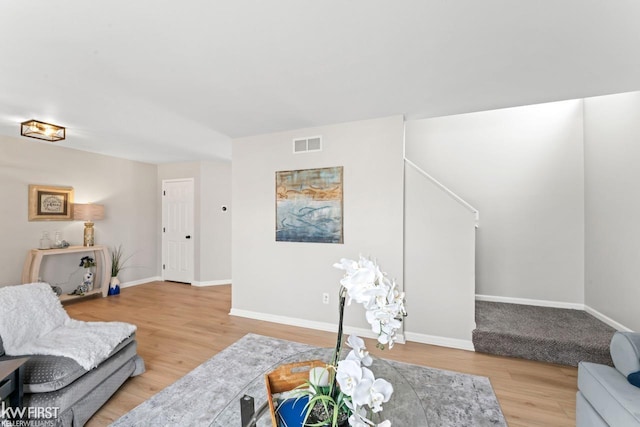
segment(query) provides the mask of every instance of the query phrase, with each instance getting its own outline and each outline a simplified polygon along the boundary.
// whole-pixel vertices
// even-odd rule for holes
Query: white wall
[[[231,282],[231,210],[222,213],[220,206],[227,205],[231,209],[231,163],[224,161],[203,161],[166,164],[158,165],[158,187],[161,187],[162,180],[188,178],[194,178],[194,192],[196,196],[194,202],[194,285],[222,284]],[[162,258],[161,247],[158,247],[158,258]],[[161,212],[161,199],[157,208]]]
[[[405,290],[410,297],[407,301],[407,309],[410,313],[406,320],[405,331],[408,340],[472,349],[471,337],[475,322],[475,214],[457,201],[410,165],[406,165],[405,173]]]
[[[585,304],[633,330],[640,331],[640,317],[638,313],[638,302],[640,298],[640,230],[639,224],[640,214],[640,92],[585,99],[585,138],[586,214],[586,269]]]
[[[583,123],[581,100],[554,103],[406,122],[406,156],[480,211],[480,227],[477,232],[476,263],[477,294],[577,303],[584,302],[584,213]]]
[[[200,278],[201,284],[210,284],[231,283],[231,218],[232,214],[231,197],[231,162],[221,161],[207,161],[201,163],[201,178],[202,182],[200,196],[200,238]],[[222,205],[228,206],[226,212],[221,209]]]
[[[341,271],[331,266],[342,257],[357,258],[359,254],[376,257],[382,268],[402,285],[403,279],[403,146],[403,119],[401,115],[387,118],[334,125],[237,139],[233,143],[232,197],[233,201],[232,231],[233,235],[232,265],[233,283],[232,314],[273,319],[287,323],[322,325],[337,325],[337,296]],[[344,244],[275,242],[275,171],[344,166]],[[316,135],[323,136],[323,152],[292,154],[292,138]],[[346,309],[346,324],[358,327],[367,327],[361,308],[354,305]],[[325,291],[331,294],[330,304],[322,305],[321,296]]]
[[[37,247],[43,231],[48,231],[52,239],[56,230],[62,231],[62,238],[76,245],[82,245],[84,224],[80,221],[28,221],[28,184],[35,184],[74,187],[75,201],[79,203],[95,202],[105,204],[105,219],[95,223],[96,244],[111,246],[122,244],[125,254],[132,254],[129,268],[124,270],[119,277],[124,283],[158,277],[158,260],[155,249],[158,243],[156,207],[157,203],[156,166],[61,147],[27,138],[16,138],[0,136],[0,191],[4,201],[0,205],[0,266],[0,286],[21,283],[21,270],[28,250]],[[56,259],[60,266],[55,282],[65,279],[79,265],[79,257],[70,256],[62,262]],[[44,280],[53,279],[43,275]]]

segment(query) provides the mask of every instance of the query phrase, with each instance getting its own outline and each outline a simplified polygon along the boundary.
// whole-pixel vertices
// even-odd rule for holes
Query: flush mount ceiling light
[[[55,142],[56,141],[65,140],[65,128],[63,127],[47,123],[46,123],[33,119],[21,123],[21,135],[24,136]]]

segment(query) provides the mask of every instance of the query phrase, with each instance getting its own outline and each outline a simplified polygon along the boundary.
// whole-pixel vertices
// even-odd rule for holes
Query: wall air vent
[[[293,140],[293,152],[296,153],[317,152],[322,150],[322,136],[312,136],[314,137],[297,138]]]

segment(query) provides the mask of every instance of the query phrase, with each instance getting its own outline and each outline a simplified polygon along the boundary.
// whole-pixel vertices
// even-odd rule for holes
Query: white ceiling
[[[640,1],[634,0],[229,0],[0,0],[0,135],[19,135],[19,121],[34,118],[67,126],[67,139],[58,145],[153,163],[231,158],[231,138],[399,114],[412,118],[430,117],[622,92],[640,90]]]

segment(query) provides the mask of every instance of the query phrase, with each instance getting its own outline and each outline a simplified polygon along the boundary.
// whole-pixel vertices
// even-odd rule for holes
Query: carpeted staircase
[[[609,349],[610,340],[616,330],[582,310],[564,309],[492,302],[476,301],[476,328],[473,332],[473,343],[476,351],[480,352],[574,366],[581,360],[612,365]]]

